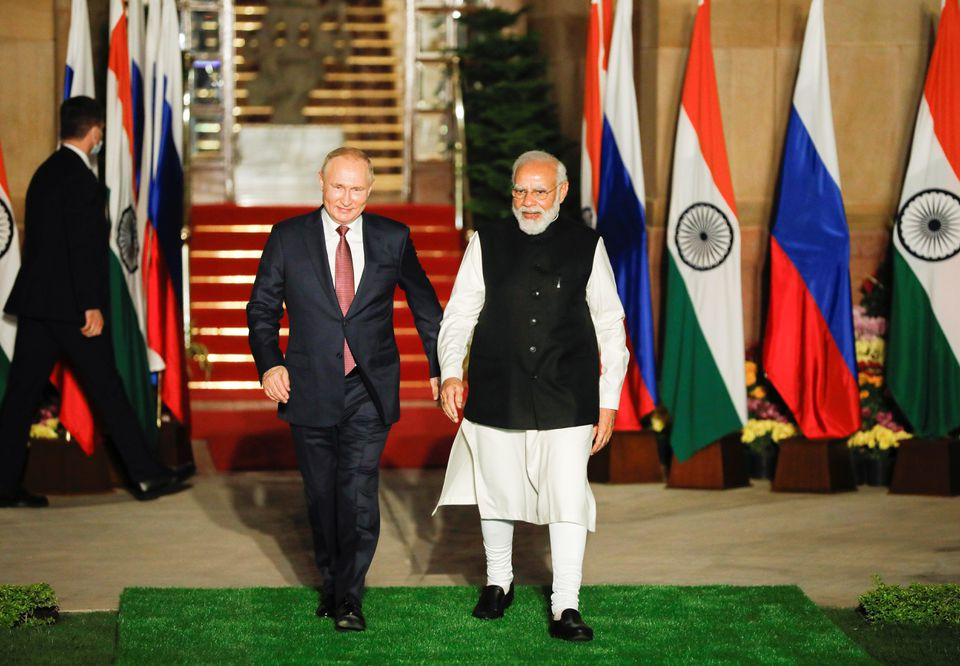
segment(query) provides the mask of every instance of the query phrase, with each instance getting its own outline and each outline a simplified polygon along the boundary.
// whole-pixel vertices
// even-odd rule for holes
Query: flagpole
[[[158,429],[161,427],[162,407],[162,386],[164,371],[159,371],[157,374],[156,406],[156,421]]]

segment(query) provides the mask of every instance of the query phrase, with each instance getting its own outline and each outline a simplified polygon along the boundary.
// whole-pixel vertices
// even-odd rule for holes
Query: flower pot
[[[775,445],[761,450],[756,450],[752,448],[748,448],[748,463],[750,474],[750,478],[772,480],[775,475],[778,456],[778,449]]]
[[[889,486],[892,477],[894,460],[892,455],[884,455],[880,456],[868,456],[864,471],[865,484],[869,486]]]
[[[866,484],[866,480],[871,458],[862,448],[852,448],[851,453],[853,466],[854,478],[857,485],[862,485]]]

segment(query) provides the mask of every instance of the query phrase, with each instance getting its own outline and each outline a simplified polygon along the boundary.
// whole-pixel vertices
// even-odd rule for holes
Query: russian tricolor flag
[[[91,41],[87,0],[72,0],[71,16],[66,57],[63,100],[76,96],[86,96],[95,99],[94,79]]]
[[[605,93],[600,159],[597,228],[604,240],[617,283],[618,293],[623,304],[632,359],[628,370],[615,427],[620,430],[640,429],[640,418],[654,409],[657,401],[654,362],[654,344],[644,207],[644,182],[634,76],[632,25],[632,2],[623,0],[617,4],[610,45],[610,55]]]
[[[853,330],[849,268],[850,240],[842,200],[830,98],[822,0],[813,0],[806,28],[797,81],[787,131],[776,214],[770,245],[771,280],[769,308],[763,352],[764,371],[792,412],[803,434],[811,439],[846,437],[860,428],[859,394]]]
[[[179,37],[179,21],[175,0],[164,0],[158,28],[155,62],[148,77],[151,89],[152,107],[147,115],[150,121],[144,151],[151,159],[149,170],[144,169],[144,178],[149,178],[147,210],[148,222],[143,254],[146,296],[147,343],[149,348],[163,359],[166,370],[159,387],[161,399],[178,421],[186,424],[189,419],[189,402],[187,393],[185,355],[181,306],[183,289],[181,228],[183,224],[182,115],[182,59]],[[152,44],[151,29],[148,25],[148,44]],[[149,53],[146,62],[154,62]],[[151,13],[159,8],[151,7]]]
[[[144,131],[144,27],[144,12],[142,0],[127,0],[128,38],[129,53],[131,61],[130,66],[134,143],[135,192],[139,193],[140,176]]]

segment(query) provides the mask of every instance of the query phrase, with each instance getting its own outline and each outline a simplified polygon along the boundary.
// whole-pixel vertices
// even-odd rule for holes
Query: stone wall
[[[22,233],[23,227],[23,208],[27,187],[34,171],[58,145],[58,110],[62,95],[65,61],[72,0],[0,0],[0,92],[0,136],[15,216]],[[109,0],[88,0],[95,69],[95,83],[100,93],[97,98],[103,99],[106,58],[105,50]]]
[[[844,200],[852,237],[851,273],[854,288],[879,265],[887,246],[888,230],[896,209],[916,111],[939,11],[940,0],[827,0],[825,16],[833,110]],[[748,345],[759,338],[761,281],[781,153],[808,8],[810,0],[712,0],[712,35],[720,100],[735,195],[743,233],[744,324]],[[636,0],[634,9],[637,87],[644,158],[655,316],[659,311],[660,274],[674,137],[687,52],[697,5],[696,0]],[[584,54],[589,3],[584,0],[532,0],[528,25],[543,34],[563,130],[573,140],[580,136]]]

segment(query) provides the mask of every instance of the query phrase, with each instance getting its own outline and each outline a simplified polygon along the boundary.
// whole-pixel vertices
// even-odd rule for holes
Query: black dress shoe
[[[20,486],[11,493],[0,493],[0,508],[38,508],[47,507],[49,504],[47,497],[39,495],[33,495]]]
[[[321,598],[316,610],[316,615],[321,618],[328,617],[333,617],[335,613],[335,604],[332,596],[323,595]]]
[[[139,501],[147,501],[152,500],[164,495],[168,495],[176,493],[186,489],[186,487],[181,479],[174,472],[163,476],[151,479],[142,480],[133,484],[131,491],[134,497]]]
[[[551,619],[549,632],[552,637],[570,641],[581,642],[591,641],[593,638],[593,631],[589,626],[585,624],[579,612],[574,609],[566,609],[562,612],[560,620],[555,620]]]
[[[172,473],[174,474],[181,483],[184,482],[193,476],[196,472],[196,467],[194,462],[188,462],[171,468]]]
[[[366,628],[366,622],[361,610],[361,604],[354,598],[347,595],[336,609],[335,618],[335,627],[337,631],[364,631]]]
[[[501,586],[495,585],[484,586],[479,599],[472,613],[473,617],[480,619],[498,619],[503,617],[505,609],[510,606],[514,598],[514,586],[512,582],[509,589],[506,594]]]

